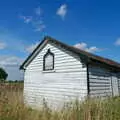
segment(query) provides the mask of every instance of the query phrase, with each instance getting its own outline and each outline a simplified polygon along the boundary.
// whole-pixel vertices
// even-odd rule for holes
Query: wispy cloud
[[[96,52],[102,51],[105,50],[101,48],[97,48],[96,46],[87,47],[89,46],[85,43],[83,41],[82,43],[78,43],[73,46],[79,49],[85,50],[85,51],[93,53]]]
[[[43,21],[41,20],[37,21],[39,20],[37,20],[33,22],[33,25],[35,29],[34,30],[34,31],[39,32],[43,31],[46,27]]]
[[[36,48],[39,43],[38,42],[34,44],[32,44],[26,48],[26,51],[30,53]]]
[[[68,5],[64,4],[60,6],[57,11],[56,14],[59,16],[63,19],[64,19],[67,13],[68,9],[67,10],[67,6]]]
[[[37,26],[35,30],[33,31],[39,32],[43,31],[46,27],[43,23],[42,25]]]
[[[118,38],[115,43],[116,46],[120,46],[120,38]]]
[[[38,8],[35,8],[35,11],[36,15],[40,16],[41,14],[42,16],[42,12],[43,13],[41,8],[40,7],[36,7]]]
[[[20,15],[20,18],[23,19],[24,23],[28,23],[27,24],[31,22],[32,22],[32,16],[26,16]]]
[[[24,22],[25,23],[32,25],[31,26],[34,30],[32,31],[38,32],[42,32],[46,27],[46,25],[45,25],[43,20],[42,17],[43,19],[42,14],[43,13],[41,8],[40,7],[36,7],[38,8],[35,8],[34,15],[32,16],[27,16],[21,15],[20,17]]]
[[[7,44],[3,42],[0,42],[0,50],[5,49],[7,46]]]

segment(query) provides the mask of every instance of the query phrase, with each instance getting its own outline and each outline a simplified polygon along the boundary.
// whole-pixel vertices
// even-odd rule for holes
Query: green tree
[[[8,75],[6,71],[2,68],[0,68],[0,81],[5,81],[7,79]]]

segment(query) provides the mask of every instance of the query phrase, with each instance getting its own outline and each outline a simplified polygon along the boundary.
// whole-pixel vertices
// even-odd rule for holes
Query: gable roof
[[[80,49],[76,48],[72,46],[70,46],[55,39],[51,37],[48,36],[44,37],[44,38],[41,42],[34,50],[27,58],[20,67],[20,69],[24,69],[25,64],[28,62],[27,66],[34,58],[35,57],[32,57],[35,53],[36,55],[40,52],[38,51],[37,53],[37,51],[42,44],[47,44],[48,42],[49,41],[53,43],[58,44],[63,47],[77,54],[82,55],[86,57],[87,57],[87,58],[89,62],[92,61],[97,61],[101,63],[103,63],[109,66],[113,67],[117,69],[119,69],[120,72],[120,63],[114,61],[106,58],[104,58],[100,56],[90,53]]]

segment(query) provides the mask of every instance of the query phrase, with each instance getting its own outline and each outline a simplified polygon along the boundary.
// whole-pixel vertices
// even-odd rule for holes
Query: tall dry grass
[[[66,107],[59,111],[56,111],[50,110],[45,104],[44,107],[39,110],[34,110],[30,108],[27,107],[23,104],[22,91],[21,87],[13,87],[14,84],[10,84],[13,86],[11,87],[8,85],[3,87],[3,84],[2,87],[0,85],[0,120],[120,120],[120,98],[116,97],[117,98],[110,98],[103,100],[90,99],[85,101],[81,103],[80,102],[76,100],[77,101],[72,102],[72,105]]]

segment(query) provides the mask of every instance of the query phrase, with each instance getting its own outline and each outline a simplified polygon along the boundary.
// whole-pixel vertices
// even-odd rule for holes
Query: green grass
[[[18,87],[18,89],[11,87],[6,86],[1,89],[0,90],[0,120],[120,120],[120,99],[119,97],[113,98],[103,99],[105,100],[90,99],[83,102],[82,103],[78,101],[77,100],[71,103],[71,105],[66,107],[59,111],[50,110],[45,104],[44,107],[39,110],[34,110],[30,108],[27,107],[23,104],[22,91],[21,87]],[[11,88],[12,88],[12,90],[8,90]],[[15,84],[10,84],[13,85]]]

